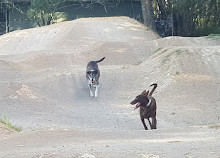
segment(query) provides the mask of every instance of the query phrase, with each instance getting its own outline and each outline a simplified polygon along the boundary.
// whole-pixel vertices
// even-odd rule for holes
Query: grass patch
[[[136,66],[139,65],[144,61],[138,61],[138,62],[131,64]]]
[[[163,48],[158,48],[157,50],[152,53],[154,53],[158,52]]]
[[[215,38],[220,38],[220,34],[210,34],[206,37],[208,38],[212,38],[210,39]]]
[[[172,54],[174,54],[174,52],[170,52],[172,53],[167,54],[162,61],[162,64],[164,64],[168,61],[169,61]]]
[[[165,64],[168,60],[169,62],[170,58],[173,54],[177,54],[178,55],[184,51],[180,49],[177,49],[172,52],[166,55],[162,61],[162,64]]]
[[[166,49],[161,52],[162,54],[168,51],[170,49]]]
[[[165,57],[162,61],[162,64],[165,64],[168,60],[169,62],[169,59]]]
[[[162,54],[168,51],[170,48],[165,48],[167,49],[161,48],[159,48],[153,52],[153,54],[159,52],[161,53],[159,54]],[[164,49],[164,50],[163,51],[163,49]]]
[[[175,75],[180,75],[180,72],[176,71]]]
[[[1,124],[2,123],[7,127],[5,128],[9,128],[12,129],[18,132],[22,131],[23,130],[19,127],[17,127],[13,125],[9,122],[9,118],[8,120],[5,116],[3,119],[0,119]]]
[[[184,51],[180,50],[182,49],[178,49],[174,51],[174,53],[179,54]]]

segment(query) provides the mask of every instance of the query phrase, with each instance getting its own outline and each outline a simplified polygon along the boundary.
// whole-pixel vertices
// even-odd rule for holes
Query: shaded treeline
[[[163,31],[166,32],[166,37],[167,35],[188,36],[201,36],[211,34],[220,34],[220,0],[140,0],[143,17],[143,23],[153,30],[156,30],[155,20],[157,22],[165,21],[166,23],[164,24]],[[129,1],[134,2],[134,0],[31,0],[30,6],[28,11],[24,13],[20,10],[21,13],[26,15],[29,19],[33,20],[40,26],[45,25],[49,25],[53,23],[65,20],[65,13],[58,11],[61,9],[73,5],[80,5],[82,7],[90,8],[94,4],[98,4],[103,6],[105,10],[110,7],[116,7],[120,3],[124,1]],[[2,0],[9,4],[10,8],[15,8],[14,0]],[[18,10],[20,8],[16,8]]]
[[[144,22],[147,26],[156,31],[154,21],[159,20],[164,20],[168,21],[169,25],[165,27],[167,35],[190,36],[201,36],[211,34],[220,34],[220,0],[141,0],[142,10],[143,14]],[[86,1],[80,0],[32,0],[31,3],[30,9],[28,12],[28,17],[37,21],[40,26],[39,21],[41,21],[41,25],[47,25],[53,22],[54,19],[60,18],[60,14],[57,14],[57,10],[61,7],[72,5],[79,3],[83,6],[89,7],[93,4],[98,3],[104,7],[108,7],[114,3],[116,5],[124,0],[113,0],[109,3],[111,1],[103,0],[90,0]]]
[[[183,36],[201,36],[211,34],[219,34],[220,32],[220,0],[153,0],[153,4],[154,12],[155,19],[167,19],[171,21],[172,22],[173,21],[174,30],[173,31],[174,35]]]

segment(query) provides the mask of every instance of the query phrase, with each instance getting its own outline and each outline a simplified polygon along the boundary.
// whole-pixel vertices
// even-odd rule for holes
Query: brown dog
[[[155,83],[150,86],[154,86],[150,93],[149,92],[149,91],[144,90],[140,95],[136,96],[136,97],[130,104],[134,105],[135,103],[136,105],[135,109],[138,109],[136,108],[140,107],[140,117],[146,131],[147,130],[149,129],[147,127],[144,120],[145,118],[148,119],[151,129],[156,129],[157,122],[156,117],[156,99],[151,96],[156,88],[157,86],[157,84]],[[152,118],[152,123],[150,122],[150,118]]]

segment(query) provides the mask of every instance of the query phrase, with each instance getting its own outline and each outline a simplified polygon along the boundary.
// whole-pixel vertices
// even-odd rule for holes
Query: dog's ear
[[[149,92],[149,91],[144,90],[141,94],[141,95],[148,96]]]
[[[145,91],[145,93],[143,95],[147,97],[149,93],[149,91]]]
[[[140,94],[143,95],[146,93],[146,90],[145,90]]]
[[[149,91],[150,90],[146,91],[145,96],[148,96],[149,92]]]

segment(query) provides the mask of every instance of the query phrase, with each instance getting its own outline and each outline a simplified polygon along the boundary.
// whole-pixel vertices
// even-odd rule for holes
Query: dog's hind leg
[[[145,130],[149,130],[148,129],[145,123],[144,118],[141,118],[141,120],[144,126]]]
[[[151,123],[149,118],[148,117],[148,121],[151,128],[152,130],[152,123]]]
[[[99,96],[98,95],[99,89],[99,85],[96,85],[95,93],[95,97]]]
[[[152,125],[151,129],[156,129],[157,122],[156,117],[153,117],[152,120]]]
[[[92,90],[91,91],[91,87],[92,89],[91,84],[88,84],[89,89],[90,93],[90,96],[93,97],[94,96]]]

